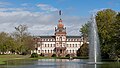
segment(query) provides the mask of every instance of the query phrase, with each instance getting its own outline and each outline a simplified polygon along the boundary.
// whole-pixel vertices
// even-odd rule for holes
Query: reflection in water
[[[88,60],[86,59],[76,59],[72,60],[66,59],[41,59],[37,60],[18,60],[14,61],[16,60],[12,61],[10,61],[6,64],[8,65],[0,65],[0,68],[120,68],[120,63],[112,62],[106,62],[102,64],[92,64],[88,63]]]

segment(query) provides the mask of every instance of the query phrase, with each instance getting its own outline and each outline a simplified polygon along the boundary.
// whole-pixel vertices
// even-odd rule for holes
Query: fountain
[[[93,15],[92,20],[90,23],[89,32],[89,62],[93,64],[96,64],[101,61],[100,58],[101,58],[100,49],[99,39],[98,35],[96,22],[95,17],[95,15]]]

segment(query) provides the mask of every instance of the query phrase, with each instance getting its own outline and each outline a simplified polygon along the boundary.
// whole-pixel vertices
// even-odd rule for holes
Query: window
[[[49,54],[49,49],[48,52]]]
[[[51,46],[52,48],[52,43]]]
[[[45,46],[46,48],[46,43]]]
[[[45,52],[46,54],[46,49]]]
[[[40,50],[38,50],[38,53],[40,53]]]
[[[76,46],[77,48],[77,43]]]
[[[68,43],[67,46],[68,48]]]
[[[52,54],[52,49],[51,52]]]
[[[48,46],[49,48],[49,43]]]
[[[70,40],[73,41],[73,39]]]
[[[70,41],[70,39],[67,40]]]

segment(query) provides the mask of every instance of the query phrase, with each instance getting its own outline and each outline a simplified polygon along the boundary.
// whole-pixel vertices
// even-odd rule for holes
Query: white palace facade
[[[67,36],[66,30],[66,26],[65,28],[62,22],[62,20],[61,18],[58,22],[58,24],[56,28],[55,26],[55,31],[54,36],[38,36],[34,37],[35,46],[36,50],[32,51],[39,54],[43,54],[45,56],[53,56],[51,55],[56,54],[56,56],[65,56],[69,54],[69,55],[76,56],[77,52],[78,49],[82,46],[83,42],[83,38],[80,36]]]

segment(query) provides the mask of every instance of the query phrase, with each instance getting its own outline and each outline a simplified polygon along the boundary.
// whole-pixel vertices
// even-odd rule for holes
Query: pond
[[[120,68],[120,63],[118,62],[102,62],[99,64],[92,64],[86,62],[89,60],[85,59],[75,59],[71,60],[67,59],[39,59],[37,60],[33,59],[35,60],[27,59],[25,60],[15,60],[7,61],[5,65],[0,65],[0,68]]]

